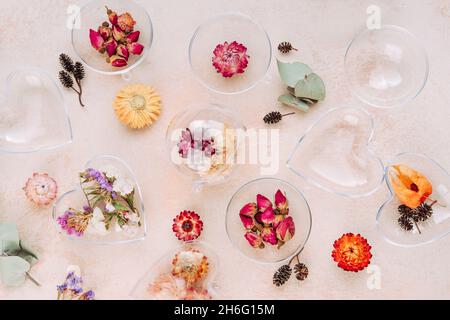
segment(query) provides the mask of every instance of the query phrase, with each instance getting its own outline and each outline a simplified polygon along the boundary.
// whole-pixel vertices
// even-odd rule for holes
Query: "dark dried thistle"
[[[413,223],[411,220],[411,218],[406,215],[401,215],[399,219],[398,217],[398,222],[401,228],[407,231],[411,231],[413,228]]]
[[[279,287],[280,286],[284,285],[289,279],[292,273],[292,270],[290,266],[288,265],[283,265],[276,271],[273,277],[273,284]]]
[[[281,42],[278,46],[278,50],[282,53],[289,53],[291,50],[298,51],[298,49],[294,48],[290,42],[288,42],[284,41],[286,42]]]
[[[263,121],[267,124],[273,124],[277,123],[282,120],[283,117],[286,116],[291,115],[296,113],[294,112],[292,112],[284,115],[277,111],[273,111],[264,116]]]

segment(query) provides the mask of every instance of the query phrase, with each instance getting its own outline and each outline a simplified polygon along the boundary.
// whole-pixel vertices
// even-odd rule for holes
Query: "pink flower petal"
[[[90,40],[92,47],[93,47],[97,50],[99,50],[103,47],[104,43],[104,40],[101,35],[97,31],[90,29]]]
[[[260,212],[262,212],[266,211],[267,208],[272,208],[272,203],[269,199],[264,196],[260,194],[258,194],[257,197],[257,205],[259,209]]]

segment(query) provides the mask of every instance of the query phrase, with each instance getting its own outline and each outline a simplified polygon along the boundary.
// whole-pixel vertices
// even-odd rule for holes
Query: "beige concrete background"
[[[287,299],[368,299],[450,298],[450,236],[434,244],[412,249],[399,248],[384,242],[375,228],[375,213],[387,194],[385,186],[369,198],[353,200],[332,195],[309,185],[288,170],[283,164],[299,136],[320,116],[330,109],[345,106],[363,106],[360,102],[351,96],[344,77],[343,60],[346,47],[356,32],[365,26],[367,7],[372,4],[380,5],[383,23],[400,25],[410,30],[423,42],[430,58],[430,78],[422,94],[403,108],[386,111],[366,107],[377,121],[373,147],[384,160],[402,151],[424,152],[450,170],[449,136],[450,30],[450,2],[446,0],[371,1],[299,0],[190,0],[142,1],[153,19],[155,36],[147,64],[140,66],[133,74],[133,80],[153,84],[164,98],[163,114],[153,127],[139,132],[126,129],[115,118],[111,105],[114,94],[125,83],[121,78],[104,76],[88,71],[84,84],[86,109],[79,108],[75,94],[64,91],[71,118],[75,140],[73,144],[56,151],[21,155],[0,154],[0,219],[17,221],[22,238],[31,241],[42,254],[41,262],[32,271],[44,284],[38,289],[30,282],[17,289],[0,288],[0,299],[55,299],[55,286],[63,280],[68,264],[78,264],[84,272],[86,286],[94,289],[99,299],[125,299],[136,282],[152,264],[169,248],[178,243],[171,231],[171,220],[181,209],[194,209],[202,215],[205,225],[201,239],[212,245],[220,256],[220,272],[218,282],[224,298]],[[298,59],[310,65],[327,82],[328,98],[307,114],[299,114],[284,120],[279,126],[282,140],[280,157],[282,161],[277,177],[284,178],[302,190],[310,203],[313,215],[313,231],[301,259],[309,266],[310,276],[303,284],[293,280],[281,289],[274,288],[270,282],[276,266],[258,265],[248,260],[232,247],[225,232],[224,222],[226,205],[238,186],[259,176],[258,167],[242,170],[227,184],[210,188],[199,194],[193,193],[188,182],[180,178],[168,160],[164,140],[166,127],[173,115],[195,101],[219,102],[240,113],[245,124],[251,128],[262,128],[265,124],[261,120],[264,114],[277,108],[275,100],[283,89],[273,62],[266,79],[250,92],[235,96],[224,96],[212,93],[194,80],[188,64],[188,46],[191,35],[198,24],[212,15],[224,11],[239,11],[251,15],[266,28],[275,47],[280,41],[290,40],[299,48]],[[51,220],[50,209],[36,209],[27,202],[21,189],[27,179],[34,171],[47,172],[58,181],[61,193],[69,189],[76,181],[76,173],[89,158],[98,154],[113,154],[125,159],[134,170],[142,187],[150,233],[145,241],[129,245],[107,246],[89,246],[70,242],[57,233]],[[16,67],[29,65],[44,68],[57,78],[59,53],[66,52],[73,56],[69,30],[65,27],[67,6],[82,1],[33,0],[0,1],[0,78],[4,79]],[[366,283],[369,276],[366,272],[347,273],[337,268],[330,257],[332,242],[343,233],[349,231],[365,235],[373,247],[373,264],[381,267],[381,290],[369,290]]]

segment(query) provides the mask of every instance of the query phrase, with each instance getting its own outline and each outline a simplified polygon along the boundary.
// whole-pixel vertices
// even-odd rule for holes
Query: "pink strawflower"
[[[230,43],[226,42],[223,44],[218,44],[214,50],[214,56],[212,59],[213,65],[216,69],[218,73],[221,73],[223,77],[231,77],[236,74],[244,72],[247,67],[248,63],[249,55],[247,55],[247,48],[242,44],[240,44],[235,41]]]
[[[56,181],[53,178],[49,177],[47,173],[40,174],[35,172],[32,177],[28,179],[23,189],[28,199],[38,205],[48,205],[56,198],[58,189]]]

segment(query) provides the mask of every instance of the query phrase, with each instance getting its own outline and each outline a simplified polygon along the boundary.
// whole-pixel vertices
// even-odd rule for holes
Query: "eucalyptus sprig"
[[[279,73],[282,81],[287,87],[288,93],[281,95],[278,99],[279,102],[285,105],[293,107],[305,112],[309,111],[310,106],[325,99],[326,95],[325,85],[322,79],[315,73],[312,70],[308,65],[298,62],[288,63],[277,60]]]

